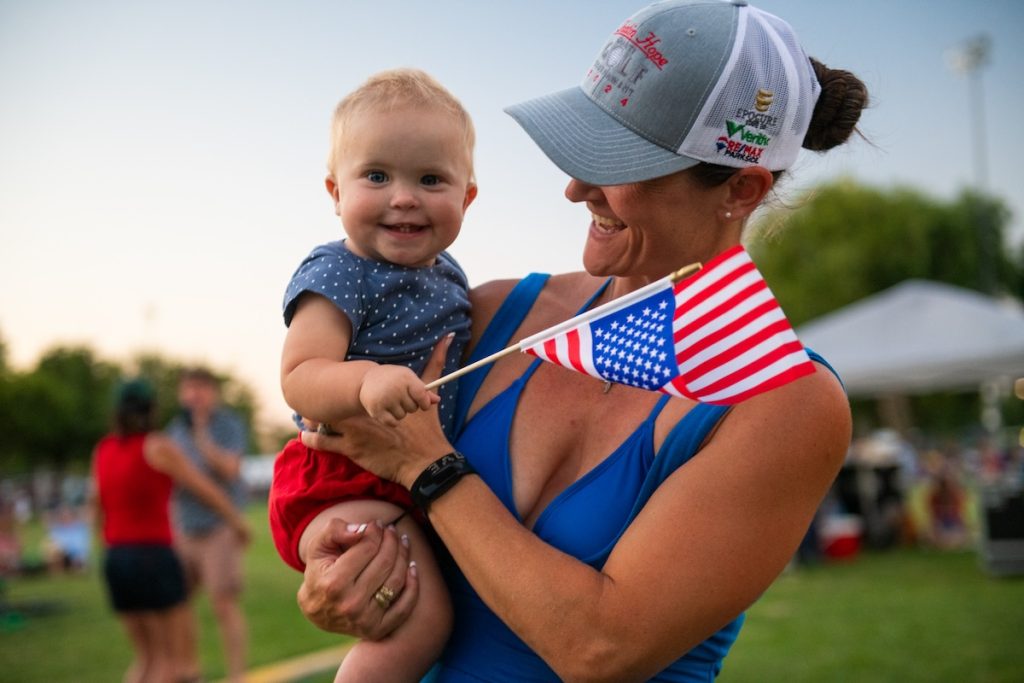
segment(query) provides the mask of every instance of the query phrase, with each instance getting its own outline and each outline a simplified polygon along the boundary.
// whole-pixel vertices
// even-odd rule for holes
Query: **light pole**
[[[992,216],[983,203],[988,187],[987,143],[985,131],[984,102],[981,77],[982,67],[988,65],[993,43],[987,34],[978,34],[948,52],[949,64],[953,71],[967,76],[969,88],[970,126],[972,130],[972,151],[974,170],[974,181],[977,196],[973,198],[975,227],[978,252],[978,287],[985,294],[995,294],[996,280],[994,271],[997,243],[995,236],[995,226],[990,223]]]
[[[955,73],[966,75],[969,85],[969,94],[971,117],[971,126],[973,134],[973,155],[975,182],[978,189],[983,191],[987,189],[988,177],[984,112],[984,102],[980,69],[988,64],[991,51],[991,38],[986,34],[979,34],[949,52],[949,65]]]

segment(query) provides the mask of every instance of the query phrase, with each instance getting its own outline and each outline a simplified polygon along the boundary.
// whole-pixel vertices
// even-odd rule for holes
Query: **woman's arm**
[[[97,477],[97,449],[94,448],[90,461],[90,472],[89,483],[87,493],[87,504],[94,532],[102,541],[103,516],[99,496],[99,483]]]
[[[215,483],[193,464],[171,439],[162,434],[151,433],[146,437],[143,453],[146,460],[153,468],[169,476],[179,485],[187,489],[212,508],[247,542],[250,536],[249,526],[226,493]]]
[[[430,507],[432,525],[482,599],[565,680],[642,680],[650,677],[737,616],[766,589],[788,562],[843,460],[850,433],[849,407],[838,383],[829,373],[820,372],[737,405],[705,448],[663,484],[620,540],[600,572],[546,544],[515,520],[478,477],[465,477]],[[318,443],[354,456],[362,464],[409,487],[425,465],[452,449],[428,415],[414,415],[393,431],[361,420],[345,423],[345,436]]]

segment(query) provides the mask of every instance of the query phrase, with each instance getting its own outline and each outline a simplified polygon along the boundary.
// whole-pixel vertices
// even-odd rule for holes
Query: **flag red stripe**
[[[731,258],[745,249],[740,245],[736,245],[708,261],[696,275],[678,282],[675,287],[675,292],[678,293],[700,281],[701,278],[712,272],[723,262]]]
[[[762,280],[758,280],[718,306],[686,325],[675,331],[673,341],[677,343],[684,338],[715,319],[727,316],[728,312],[742,301],[758,293],[767,289],[767,284]],[[778,307],[777,302],[773,299],[760,305],[752,310],[758,310],[767,305],[768,309]],[[698,351],[694,350],[689,354],[692,355]],[[745,314],[740,319],[746,318]]]
[[[781,319],[757,331],[750,336],[740,340],[733,346],[715,355],[692,369],[683,375],[685,381],[689,383],[721,366],[726,364],[767,339],[777,334],[791,329],[786,319]],[[745,368],[739,372],[751,375],[755,370],[747,372]],[[684,349],[684,353],[689,356],[689,351]],[[799,344],[800,342],[789,342]]]
[[[753,262],[747,262],[740,265],[734,270],[726,274],[717,281],[712,283],[702,290],[685,299],[676,309],[674,319],[677,319],[687,311],[693,309],[731,284],[738,279],[757,269]],[[701,272],[712,272],[709,270]]]
[[[749,364],[694,392],[701,396],[708,396],[727,389],[732,385],[740,383],[747,377],[752,375],[778,360],[792,353],[802,351],[803,348],[799,341],[795,340],[773,349],[763,356],[758,358]],[[688,375],[687,382],[692,382],[695,378]]]
[[[553,338],[545,341],[543,344],[543,350],[549,361],[562,365],[564,364],[557,352],[557,341]]]
[[[568,360],[574,369],[585,374],[589,374],[582,364],[580,354],[580,339],[578,329],[573,329],[568,332],[566,339],[568,350]]]
[[[666,385],[670,385],[683,395],[693,400],[700,400],[687,386],[683,378],[677,376]]]
[[[812,362],[807,361],[792,367],[783,372],[773,376],[760,384],[750,388],[745,391],[732,395],[720,401],[709,401],[709,403],[724,405],[732,405],[743,401],[752,396],[783,385],[801,377],[815,373],[815,368]]]

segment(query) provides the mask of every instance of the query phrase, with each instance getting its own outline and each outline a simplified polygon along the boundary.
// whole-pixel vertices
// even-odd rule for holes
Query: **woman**
[[[113,609],[123,625],[134,650],[134,659],[123,679],[128,682],[177,681],[198,679],[194,672],[180,671],[181,608],[186,598],[183,570],[173,550],[168,506],[173,485],[183,485],[221,513],[244,541],[249,537],[248,526],[225,493],[195,467],[167,436],[153,432],[156,416],[153,390],[145,381],[137,380],[123,384],[117,396],[114,432],[100,440],[93,455],[91,499],[106,549],[104,575]]]
[[[393,430],[367,419],[332,425],[341,435],[306,433],[308,445],[344,452],[372,471],[412,488],[459,571],[451,578],[457,626],[436,674],[442,681],[599,680],[710,681],[716,674],[742,623],[742,614],[788,563],[843,461],[850,435],[849,407],[838,379],[820,361],[815,372],[727,409],[617,385],[606,391],[601,381],[516,354],[466,377],[458,396],[465,426],[453,446],[442,436],[433,414],[414,413]],[[510,108],[510,112],[547,155],[571,177],[565,196],[588,207],[592,217],[583,256],[587,272],[482,285],[473,292],[475,358],[630,292],[690,262],[705,262],[739,243],[745,223],[801,148],[825,150],[848,139],[868,98],[859,79],[810,61],[784,21],[736,2],[660,2],[627,19],[600,52],[582,86]],[[390,529],[353,527],[337,519],[316,538],[298,599],[307,617],[324,629],[381,638],[403,620],[416,596],[416,571],[406,568],[407,552]],[[385,610],[372,597],[381,588],[400,596]]]

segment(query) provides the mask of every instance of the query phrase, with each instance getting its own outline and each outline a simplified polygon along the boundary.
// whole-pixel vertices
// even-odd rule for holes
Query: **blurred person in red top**
[[[226,494],[195,466],[167,436],[154,431],[156,417],[154,391],[143,379],[125,382],[118,391],[113,432],[100,441],[93,452],[91,501],[106,552],[103,568],[110,601],[131,642],[135,656],[123,679],[127,683],[189,680],[182,668],[181,609],[185,602],[185,585],[182,567],[173,550],[169,503],[174,485],[185,487],[222,514],[241,539],[248,540],[249,528]]]

